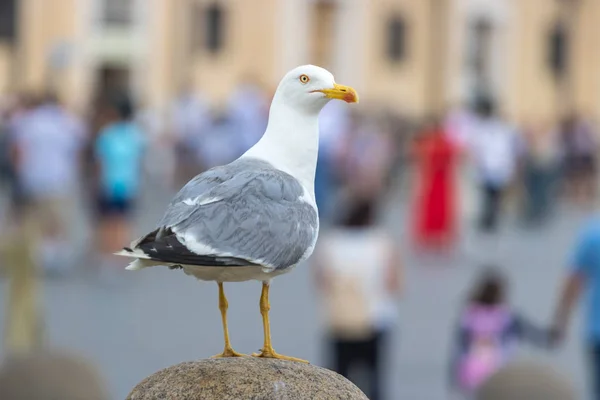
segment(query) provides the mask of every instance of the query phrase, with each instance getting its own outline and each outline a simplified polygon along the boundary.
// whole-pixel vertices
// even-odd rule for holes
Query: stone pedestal
[[[531,360],[514,361],[501,369],[493,375],[483,384],[475,398],[479,400],[573,400],[580,399],[575,390],[570,380],[551,365]]]
[[[183,363],[164,369],[148,377],[138,384],[127,397],[128,400],[155,400],[159,399],[178,400],[192,400],[196,399],[211,400],[241,400],[245,399],[264,400],[276,399],[295,400],[309,399],[314,400],[368,400],[366,396],[352,383],[338,374],[326,369],[311,365],[279,360],[245,357],[241,358],[211,359]]]
[[[57,399],[64,400],[106,400],[110,398],[106,382],[101,376],[96,366],[81,356],[62,351],[45,349],[41,351],[24,354],[12,355],[4,360],[0,369],[0,399],[16,399],[39,400]]]

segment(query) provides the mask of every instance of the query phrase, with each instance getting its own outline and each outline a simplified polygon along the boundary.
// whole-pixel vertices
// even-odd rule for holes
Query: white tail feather
[[[163,262],[144,259],[137,259],[133,261],[125,268],[126,270],[135,271],[145,268],[157,266],[161,266],[168,265]]]
[[[138,258],[134,254],[125,250],[123,250],[113,253],[114,255],[127,257],[131,257]]]
[[[133,251],[122,250],[113,254],[118,256],[122,256],[131,258],[150,259],[152,258],[150,257],[138,249],[134,249]]]
[[[124,249],[120,251],[113,254],[130,258],[135,258],[135,260],[130,263],[125,269],[127,270],[134,271],[153,265],[153,263],[146,260],[150,260],[150,257],[141,251],[137,249],[130,251]]]
[[[141,269],[145,267],[144,263],[140,260],[135,260],[129,264],[125,269],[131,271],[136,271]]]
[[[164,262],[161,262],[153,260],[152,257],[146,254],[139,248],[132,247],[130,248],[134,250],[127,249],[123,249],[120,251],[113,253],[114,255],[126,257],[135,259],[125,268],[126,270],[135,271],[145,268],[155,266],[165,265]]]

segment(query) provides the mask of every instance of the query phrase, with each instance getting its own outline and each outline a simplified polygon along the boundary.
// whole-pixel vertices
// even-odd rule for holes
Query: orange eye
[[[305,84],[309,82],[310,80],[310,78],[306,75],[304,74],[300,76],[299,79],[301,82],[301,83]]]

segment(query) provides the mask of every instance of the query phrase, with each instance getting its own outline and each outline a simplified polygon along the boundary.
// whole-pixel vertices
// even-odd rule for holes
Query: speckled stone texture
[[[91,364],[87,359],[75,354],[57,350],[46,349],[26,354],[15,354],[5,359],[0,369],[0,399],[5,400],[47,400],[51,399],[70,400],[108,400],[110,397],[104,380],[100,375],[95,365]]]
[[[338,374],[326,369],[311,365],[279,360],[244,357],[240,358],[213,359],[182,363],[162,370],[146,378],[135,387],[126,399],[131,400],[197,400],[243,400],[247,399],[258,400],[298,400],[302,399],[321,400],[368,400],[366,396],[352,383]]]
[[[501,369],[493,375],[483,384],[475,398],[477,400],[571,400],[582,399],[577,394],[569,378],[557,370],[554,366],[531,360],[514,361]]]

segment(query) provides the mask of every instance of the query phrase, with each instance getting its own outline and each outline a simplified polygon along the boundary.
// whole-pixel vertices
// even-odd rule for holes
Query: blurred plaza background
[[[336,369],[349,367],[330,353],[341,352],[340,338],[333,334],[329,300],[340,293],[323,283],[323,269],[343,259],[338,234],[355,226],[375,226],[387,234],[396,255],[396,283],[383,303],[392,312],[374,317],[386,333],[384,352],[376,363],[381,366],[380,399],[450,400],[452,385],[448,378],[459,316],[474,283],[486,266],[493,265],[507,277],[507,302],[548,331],[579,232],[599,206],[597,163],[600,140],[600,0],[1,0],[0,7],[0,318],[4,343],[1,354],[34,349],[39,344],[76,351],[98,366],[112,398],[124,398],[136,383],[162,367],[219,353],[222,343],[215,284],[196,282],[178,271],[156,268],[136,273],[122,271],[127,262],[109,255],[155,225],[172,196],[191,177],[213,166],[233,161],[259,139],[267,123],[270,100],[281,77],[294,66],[310,63],[329,69],[340,83],[354,87],[360,95],[360,105],[328,104],[321,114],[321,142],[315,186],[322,223],[321,245],[313,259],[274,282],[271,299],[274,346],[278,351]],[[589,345],[577,316],[563,346],[547,351],[524,345],[517,353],[555,366],[573,382],[584,399],[590,385],[587,352]],[[227,284],[232,341],[236,350],[248,353],[258,350],[262,340],[258,306],[259,283]],[[371,394],[369,373],[351,378]],[[377,369],[367,361],[367,373]]]

